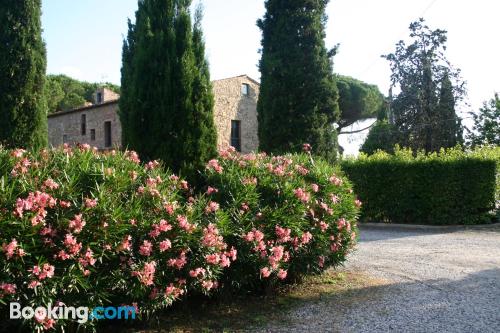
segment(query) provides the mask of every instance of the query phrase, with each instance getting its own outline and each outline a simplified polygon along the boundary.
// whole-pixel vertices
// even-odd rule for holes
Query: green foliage
[[[46,97],[49,108],[49,113],[68,110],[83,106],[87,102],[94,103],[93,93],[100,88],[107,88],[118,94],[120,93],[120,87],[109,82],[103,83],[91,83],[74,79],[65,75],[60,74],[58,75],[47,75],[46,79],[47,83],[46,88]]]
[[[205,59],[203,38],[201,28],[201,10],[196,16],[196,21],[193,29],[189,7],[192,1],[172,1],[147,0],[139,2],[135,24],[129,23],[129,31],[123,47],[122,86],[122,96],[120,100],[120,117],[123,128],[123,145],[137,151],[146,159],[160,158],[176,171],[183,169],[190,171],[198,169],[210,158],[216,156],[216,131],[213,120],[213,97],[211,89],[208,65]]]
[[[0,7],[0,76],[0,144],[12,147],[42,147],[47,145],[47,106],[44,96],[46,61],[46,54],[45,45],[42,39],[41,18],[41,0],[26,0],[24,1],[4,1]]]
[[[487,222],[492,217],[488,214],[495,209],[495,195],[498,203],[500,163],[500,147],[486,147],[475,151],[465,152],[458,147],[431,154],[420,152],[416,155],[409,149],[396,149],[394,155],[378,152],[368,157],[362,154],[359,158],[344,161],[342,167],[353,183],[355,191],[363,202],[362,218],[369,221],[401,223],[432,224],[471,224]]]
[[[381,150],[390,153],[394,153],[394,147],[400,140],[401,135],[398,130],[397,127],[387,122],[387,120],[378,120],[375,125],[371,128],[367,137],[360,149],[360,151],[369,155],[374,154],[377,150]]]
[[[489,102],[484,102],[483,106],[479,111],[479,113],[471,113],[473,117],[474,123],[473,129],[468,138],[473,146],[487,144],[500,145],[500,99],[497,93]]]
[[[396,43],[396,52],[384,56],[390,63],[392,73],[391,78],[392,86],[399,88],[400,92],[395,96],[391,104],[391,118],[402,134],[401,145],[410,147],[415,150],[424,149],[428,152],[439,151],[442,147],[449,148],[454,146],[461,141],[463,129],[455,112],[455,104],[463,99],[466,94],[465,84],[460,77],[460,70],[455,70],[447,60],[444,54],[447,38],[445,30],[432,30],[424,24],[424,20],[420,19],[410,25],[410,36],[413,42],[408,45],[403,41]]]
[[[238,250],[238,260],[232,264],[225,276],[226,286],[236,289],[250,290],[263,287],[269,284],[266,272],[270,273],[272,281],[280,278],[279,272],[284,271],[292,278],[296,278],[306,273],[318,273],[330,266],[340,265],[355,242],[356,223],[359,203],[352,192],[350,183],[342,174],[340,169],[320,159],[313,160],[309,154],[277,156],[272,157],[261,154],[240,155],[231,150],[222,153],[220,161],[212,160],[208,165],[206,173],[206,182],[212,186],[208,191],[230,217],[225,224],[219,227],[227,242]],[[280,259],[274,260],[276,254],[280,254]]]
[[[339,131],[343,128],[347,127],[360,120],[370,118],[379,118],[381,114],[385,114],[386,104],[385,98],[379,90],[377,86],[368,84],[356,79],[350,77],[338,75],[336,81],[339,93],[339,104],[341,115],[339,122]]]
[[[310,143],[313,147],[313,153],[329,160],[336,159],[336,131],[332,125],[339,119],[338,93],[332,69],[333,65],[331,60],[336,50],[327,51],[324,43],[326,18],[325,11],[328,1],[316,1],[302,0],[294,1],[269,0],[265,2],[266,12],[265,17],[257,22],[262,32],[262,57],[259,65],[261,73],[261,85],[258,105],[259,137],[261,150],[273,153],[300,152],[303,143]]]
[[[85,146],[75,149],[68,148],[30,153],[0,149],[0,310],[0,331],[7,331],[6,325],[18,325],[18,321],[7,320],[9,302],[16,301],[25,306],[46,306],[60,301],[68,306],[131,305],[136,302],[142,317],[168,306],[183,294],[208,294],[220,276],[222,269],[221,265],[207,263],[205,256],[215,254],[219,256],[226,252],[226,244],[217,232],[216,223],[223,224],[224,215],[206,213],[208,198],[189,199],[191,193],[187,183],[165,171],[156,163],[141,165],[133,152],[101,154]],[[33,319],[26,323],[32,332],[44,325],[50,325],[49,320],[39,323]],[[53,268],[53,274],[41,275],[34,271],[34,266],[45,267],[49,271]],[[202,268],[204,273],[193,277],[189,271]],[[59,319],[56,324],[64,326],[69,323]],[[16,287],[14,293],[7,291],[12,284]],[[98,324],[94,321],[85,325],[92,326]]]

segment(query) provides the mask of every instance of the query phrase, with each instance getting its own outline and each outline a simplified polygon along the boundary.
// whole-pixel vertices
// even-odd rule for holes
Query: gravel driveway
[[[500,225],[483,228],[448,227],[444,228],[415,227],[378,225],[362,227],[361,240],[356,252],[350,256],[345,269],[360,272],[381,282],[366,288],[354,289],[341,294],[322,298],[318,301],[309,302],[290,313],[286,324],[276,324],[263,330],[267,332],[469,332],[500,332]]]

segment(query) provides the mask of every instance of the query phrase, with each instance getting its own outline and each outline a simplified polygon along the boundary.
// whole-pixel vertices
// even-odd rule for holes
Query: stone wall
[[[118,102],[109,102],[106,103],[69,111],[52,114],[48,116],[49,140],[50,145],[56,147],[66,143],[72,144],[79,143],[85,143],[100,149],[121,148],[121,126],[118,114]],[[105,147],[105,122],[111,121],[111,135],[112,143],[111,147]],[[86,134],[82,136],[81,128],[82,114],[86,114]],[[95,140],[90,139],[92,130],[95,130]],[[62,141],[65,136],[66,142]]]
[[[213,89],[215,100],[214,118],[218,133],[218,149],[224,149],[230,146],[231,124],[232,119],[241,121],[241,152],[246,153],[257,151],[259,145],[258,138],[257,103],[259,93],[259,84],[246,75],[226,79],[213,81]],[[242,95],[242,84],[248,84],[248,95]]]

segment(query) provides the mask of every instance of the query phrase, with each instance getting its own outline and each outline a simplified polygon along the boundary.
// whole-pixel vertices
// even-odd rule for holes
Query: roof
[[[67,114],[77,112],[88,110],[97,109],[101,107],[110,105],[115,104],[117,104],[119,100],[115,100],[109,101],[103,103],[90,105],[68,110],[62,111],[58,111],[48,115],[49,118]]]
[[[258,85],[260,86],[260,83],[256,80],[245,74],[241,75],[226,78],[215,80],[212,81],[214,82],[226,80],[237,78],[245,77],[246,78]]]
[[[81,107],[69,110],[61,111],[57,111],[48,115],[49,118],[67,114],[72,113],[88,110],[96,109],[101,107],[118,103],[118,99],[116,100],[115,100],[104,102],[100,104],[95,104]],[[256,80],[252,78],[245,74],[241,75],[220,79],[218,80],[213,80],[213,82],[227,80],[231,79],[244,77],[258,85],[260,85],[260,83]]]

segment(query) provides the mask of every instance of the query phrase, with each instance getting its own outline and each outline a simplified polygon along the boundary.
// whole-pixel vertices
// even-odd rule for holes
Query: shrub
[[[467,152],[463,152],[459,147],[428,155],[421,153],[414,156],[410,150],[396,148],[394,156],[380,151],[369,157],[363,154],[357,159],[350,159],[343,162],[342,167],[354,184],[355,191],[363,202],[362,219],[382,222],[434,224],[471,224],[484,222],[495,205],[495,178],[498,171],[499,147]]]
[[[292,279],[307,273],[317,273],[329,266],[339,265],[346,259],[346,255],[353,246],[356,238],[356,220],[360,203],[352,192],[350,183],[342,174],[341,170],[321,160],[315,160],[308,154],[277,156],[267,156],[263,154],[240,155],[232,150],[221,153],[220,160],[213,160],[208,163],[205,175],[208,185],[207,194],[220,204],[220,208],[228,215],[229,219],[221,219],[218,226],[228,243],[238,249],[238,259],[225,273],[224,281],[234,289],[254,290],[287,278]]]
[[[208,213],[208,203],[204,197],[192,198],[188,183],[166,172],[155,161],[142,166],[134,152],[100,154],[85,145],[77,149],[66,148],[30,153],[20,150],[11,151],[0,148],[0,315],[3,323],[8,323],[6,304],[16,301],[25,306],[45,306],[59,302],[72,306],[118,306],[122,304],[138,306],[141,314],[147,314],[171,304],[174,300],[187,293],[208,293],[217,286],[223,267],[235,258],[235,250],[227,247],[215,224],[224,225],[224,215]],[[62,321],[55,322],[46,318],[34,319],[24,323],[34,331],[69,324]],[[225,257],[225,262],[207,262],[208,256]]]

